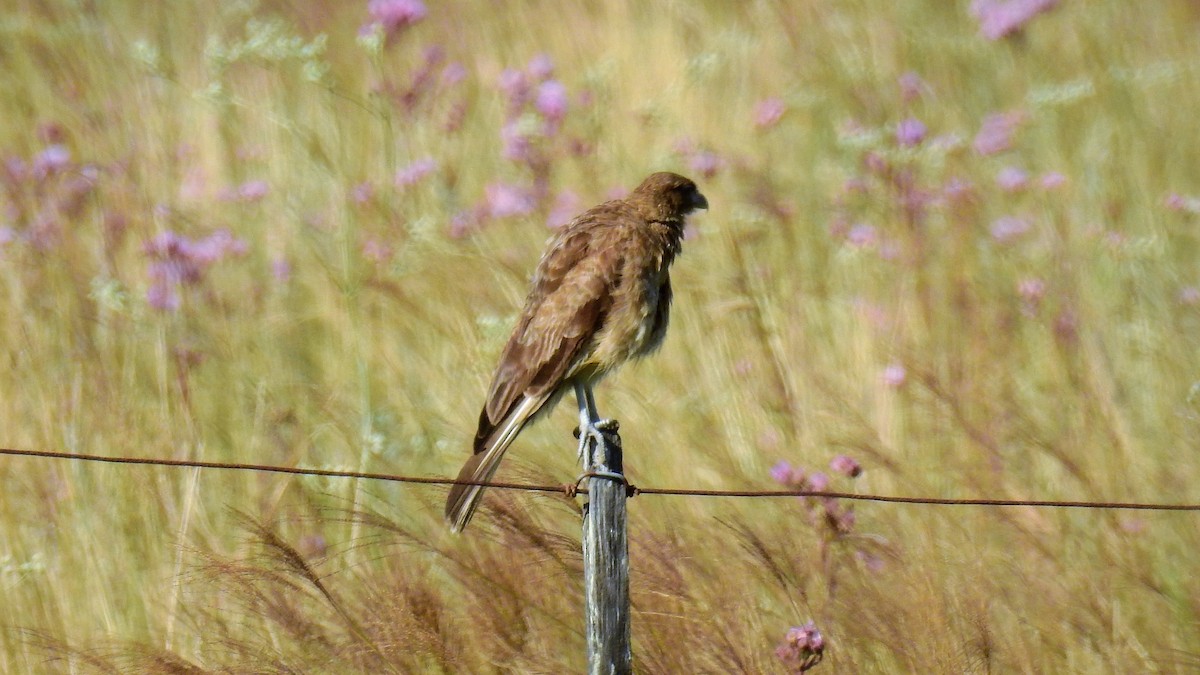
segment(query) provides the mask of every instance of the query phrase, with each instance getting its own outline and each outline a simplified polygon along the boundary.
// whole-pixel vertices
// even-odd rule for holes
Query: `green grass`
[[[466,456],[485,387],[547,233],[548,199],[527,216],[488,220],[460,234],[449,223],[482,202],[489,183],[543,180],[587,206],[664,168],[692,175],[710,201],[675,268],[673,326],[662,352],[601,385],[600,410],[622,421],[627,471],[639,486],[771,489],[770,468],[781,460],[818,472],[838,453],[855,457],[867,471],[830,487],[908,496],[1200,502],[1199,208],[1168,209],[1167,195],[1200,195],[1196,6],[1180,0],[1136,8],[1118,0],[1063,4],[1012,39],[988,42],[964,3],[595,3],[431,3],[428,17],[376,50],[356,39],[366,3],[16,3],[0,22],[0,156],[29,162],[55,141],[72,153],[62,172],[2,180],[0,258],[0,446],[450,476]],[[0,584],[7,609],[0,641],[1,672],[579,672],[584,666],[577,508],[562,498],[492,491],[465,536],[450,536],[441,521],[442,488],[7,458],[0,460]],[[1200,665],[1194,514],[857,504],[851,529],[836,530],[798,501],[640,497],[630,502],[635,663],[639,672],[785,672],[774,651],[789,627],[813,619],[828,641],[820,672],[1194,672]],[[542,52],[573,96],[588,90],[594,103],[573,106],[537,169],[503,158],[500,131],[507,114],[497,78]],[[152,308],[146,242],[168,230],[198,240],[224,227],[246,248],[209,266],[173,312]],[[575,478],[571,414],[563,410],[521,435],[498,479],[561,483]],[[468,73],[405,107],[399,98],[434,44]],[[982,157],[971,145],[985,117],[999,111],[1022,116],[1010,151]],[[724,160],[713,176],[700,176],[677,149],[683,137]],[[395,188],[393,174],[425,156],[439,168],[415,186]],[[755,129],[754,105],[775,96],[788,106],[777,127]],[[930,132],[917,148],[897,147],[895,125],[918,117]],[[989,231],[1005,215],[1026,219],[1030,230],[1005,244]],[[1032,185],[1010,194],[994,180],[1009,165],[1028,171]],[[922,97],[906,102],[896,81],[911,70],[926,82]],[[953,177],[975,186],[960,200],[933,199]],[[855,246],[843,234],[856,223],[873,226],[874,245]],[[254,179],[270,185],[262,199],[226,198]],[[889,364],[905,368],[899,387],[881,379]],[[1068,179],[1054,190],[1036,184],[1049,171]],[[574,157],[568,137],[594,148]]]

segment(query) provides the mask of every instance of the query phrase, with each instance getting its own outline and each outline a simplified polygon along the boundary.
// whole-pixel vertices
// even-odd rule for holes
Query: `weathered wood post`
[[[587,446],[586,471],[592,475],[588,479],[588,502],[584,505],[582,542],[584,567],[585,605],[588,674],[593,675],[624,675],[632,673],[627,525],[626,509],[627,487],[623,474],[621,442],[614,424],[611,431],[603,433],[604,443],[590,439]]]

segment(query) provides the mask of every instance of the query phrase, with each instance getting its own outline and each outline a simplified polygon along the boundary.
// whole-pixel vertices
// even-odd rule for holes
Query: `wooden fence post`
[[[588,674],[593,675],[626,675],[632,673],[626,498],[628,488],[623,476],[621,441],[615,431],[604,434],[606,442],[598,445],[594,439],[588,441],[586,471],[595,474],[588,478],[588,501],[584,506],[582,547],[584,566],[585,606]]]

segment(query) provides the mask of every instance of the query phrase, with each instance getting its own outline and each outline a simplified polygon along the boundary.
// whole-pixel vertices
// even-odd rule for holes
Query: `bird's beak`
[[[708,202],[705,196],[697,191],[693,193],[691,201],[691,207],[694,209],[703,209],[707,210],[709,206]]]

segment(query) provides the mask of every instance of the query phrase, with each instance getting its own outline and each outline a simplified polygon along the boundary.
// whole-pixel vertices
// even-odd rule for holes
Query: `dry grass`
[[[17,1],[0,22],[0,154],[7,158],[0,209],[0,445],[100,453],[325,466],[426,475],[452,474],[465,453],[487,379],[563,189],[584,207],[660,168],[692,173],[711,202],[676,268],[677,307],[664,351],[603,385],[601,410],[622,421],[629,473],[638,485],[766,489],[777,460],[819,471],[838,453],[857,458],[866,474],[833,485],[880,493],[1035,498],[1196,501],[1200,464],[1200,201],[1194,159],[1199,144],[1196,4],[1177,0],[1137,9],[1119,0],[1064,4],[1012,39],[986,41],[963,3],[599,3],[585,10],[558,3],[438,2],[426,18],[375,51],[355,40],[366,6],[311,2],[89,3]],[[8,459],[0,463],[0,583],[8,610],[0,641],[2,672],[573,672],[583,668],[577,509],[557,497],[492,494],[466,536],[450,537],[440,521],[439,489]],[[1200,544],[1193,515],[857,505],[853,525],[836,527],[814,503],[641,497],[630,504],[635,661],[640,672],[783,672],[773,650],[789,627],[815,619],[829,645],[819,672],[1194,672],[1200,665],[1194,552]],[[552,57],[556,76],[575,97],[558,136],[535,141],[537,157],[524,163],[504,158],[500,130],[510,112],[497,78],[542,52]],[[172,312],[153,307],[152,239],[170,231],[197,242],[224,228],[241,242],[197,267]],[[499,478],[563,482],[576,475],[565,413],[525,432]],[[479,219],[487,185],[502,181],[549,191],[526,216]],[[1010,150],[984,155],[971,145],[986,117],[997,112],[1020,118]],[[775,127],[755,128],[755,104],[777,96],[787,109]],[[397,171],[426,156],[439,167],[411,186],[392,185]],[[921,144],[902,148],[894,130],[910,116],[929,129]],[[433,45],[445,50],[428,89],[412,88]],[[897,80],[911,70],[925,85],[907,101]],[[1006,167],[1029,173],[1026,186],[997,185]],[[446,63],[466,68],[462,82],[440,81]],[[704,151],[720,161],[704,176]],[[42,154],[59,143],[71,158]]]

